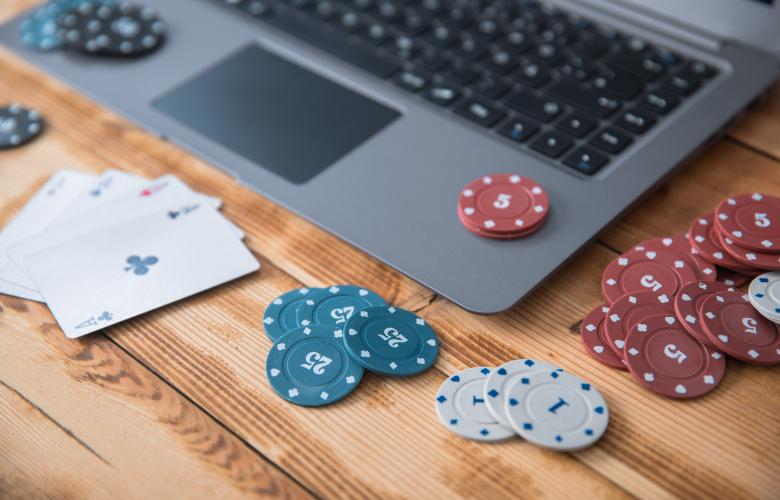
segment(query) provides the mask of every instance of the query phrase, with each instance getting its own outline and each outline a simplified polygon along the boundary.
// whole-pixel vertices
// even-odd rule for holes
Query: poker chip
[[[507,234],[493,233],[474,225],[459,209],[458,213],[459,219],[463,225],[467,227],[472,233],[482,237],[500,240],[519,239],[527,236],[535,232],[540,229],[541,224],[536,227],[526,230]]]
[[[714,279],[717,274],[716,266],[704,258],[698,252],[689,242],[688,234],[684,233],[680,233],[670,237],[660,237],[647,240],[635,246],[634,250],[640,251],[647,250],[653,251],[658,250],[668,250],[678,252],[689,264],[697,272],[699,279]]]
[[[772,253],[780,253],[780,198],[759,193],[743,194],[730,197],[719,204],[715,212],[715,222],[723,234],[729,236],[738,246],[751,250]]]
[[[386,306],[384,299],[371,290],[362,287],[351,285],[338,285],[312,291],[305,299],[298,309],[297,320],[300,325],[321,324],[343,329],[351,317],[359,311],[374,306]]]
[[[604,335],[608,345],[615,355],[619,356],[621,360],[625,360],[625,341],[628,334],[637,323],[643,321],[650,316],[674,314],[673,298],[663,293],[658,293],[650,291],[637,291],[622,296],[610,306],[604,324]]]
[[[485,384],[491,372],[491,368],[481,367],[476,367],[465,370],[447,378],[439,388],[436,398],[436,410],[439,419],[446,428],[456,434],[469,439],[486,442],[504,441],[515,436],[515,432],[510,428],[504,426],[498,422],[487,409],[485,395]]]
[[[289,331],[301,326],[298,322],[297,316],[299,308],[310,293],[319,289],[300,288],[285,293],[274,299],[265,310],[263,322],[267,336],[274,341]]]
[[[576,451],[592,445],[602,437],[607,428],[609,420],[608,408],[603,397],[591,384],[575,376],[565,372],[545,370],[530,373],[521,377],[507,389],[506,413],[512,427],[522,438],[531,443],[557,451]]]
[[[691,247],[695,249],[706,259],[724,268],[739,272],[749,272],[750,268],[738,261],[727,252],[724,249],[717,234],[718,229],[713,222],[713,211],[703,214],[693,221],[689,229],[688,237]]]
[[[58,34],[58,29],[57,20],[64,10],[63,6],[55,2],[51,2],[36,10],[22,21],[20,27],[20,38],[24,44],[39,50],[48,51],[54,50],[60,48],[62,44]]]
[[[18,104],[14,103],[6,107],[0,107],[0,150],[9,149],[23,145],[33,140],[42,132],[44,125],[43,119],[37,111],[25,108]]]
[[[718,272],[717,281],[722,283],[730,287],[740,287],[752,280],[754,271],[750,271],[751,275],[744,274],[725,268],[718,268]],[[759,271],[755,271],[756,275]]]
[[[764,274],[754,279],[749,286],[749,300],[759,313],[775,323],[780,323],[780,272],[773,272]]]
[[[549,208],[549,201],[545,190],[533,180],[516,174],[491,174],[479,178],[466,185],[461,192],[458,204],[459,218],[466,228],[478,235],[499,238],[516,238],[526,236],[540,228],[547,215]]]
[[[759,269],[770,270],[775,271],[780,270],[780,254],[767,253],[742,247],[729,237],[719,232],[718,237],[726,252],[730,254],[735,259],[744,265]]]
[[[655,392],[671,398],[689,399],[701,396],[714,390],[721,381],[725,372],[725,358],[722,353],[706,346],[686,331],[674,315],[657,315],[645,319],[633,327],[627,336],[625,348],[627,366],[634,377],[640,384]]]
[[[85,0],[60,16],[57,20],[59,38],[66,47],[92,54],[119,56],[139,56],[155,50],[164,42],[166,31],[166,25],[152,8],[123,2],[118,4],[105,4],[92,0]]]
[[[626,369],[622,356],[618,356],[608,344],[605,332],[605,319],[609,310],[609,304],[602,304],[591,311],[583,320],[580,329],[580,337],[583,345],[588,353],[597,360],[605,365],[620,369]]]
[[[406,310],[383,305],[366,308],[353,315],[346,324],[346,332],[343,336],[344,343],[348,351],[361,366],[373,372],[393,376],[410,376],[421,372],[433,365],[438,354],[439,346],[438,338],[432,328],[421,318]]]
[[[699,313],[702,304],[705,298],[712,294],[730,291],[734,291],[734,288],[720,282],[706,281],[694,281],[685,285],[675,297],[674,304],[674,310],[682,327],[699,341],[710,347],[715,348],[715,346],[704,332],[699,321]]]
[[[697,280],[697,274],[690,264],[676,252],[668,250],[648,250],[642,251],[632,250],[614,259],[606,268],[602,277],[602,291],[606,300],[611,304],[627,293],[647,290],[673,297],[682,285],[687,282]]]
[[[703,330],[713,344],[730,356],[752,364],[770,365],[780,363],[780,330],[777,325],[760,314],[750,303],[747,296],[739,292],[723,292],[711,295],[703,300],[699,317]]]
[[[563,370],[549,363],[530,359],[518,359],[503,364],[491,372],[486,381],[484,387],[484,393],[485,405],[488,411],[496,421],[505,426],[510,427],[509,421],[506,415],[505,403],[507,390],[513,383],[521,377],[529,373],[542,370],[549,371],[561,371]]]
[[[292,403],[303,406],[321,406],[333,403],[344,398],[356,388],[363,376],[363,369],[347,352],[340,338],[333,329],[322,325],[310,325],[297,328],[279,337],[269,352],[266,365],[266,373],[272,387],[281,397]]]

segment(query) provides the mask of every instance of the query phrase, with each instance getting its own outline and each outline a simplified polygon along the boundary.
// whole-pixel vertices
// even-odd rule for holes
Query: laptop
[[[689,157],[718,137],[776,79],[780,54],[780,4],[769,0],[604,0],[539,2],[516,0],[147,0],[165,19],[170,30],[165,45],[151,56],[135,59],[103,59],[62,52],[39,52],[19,42],[20,16],[0,28],[0,41],[9,49],[151,131],[203,157],[248,186],[383,261],[468,310],[489,315],[512,307]],[[476,237],[460,223],[456,208],[460,191],[469,181],[492,172],[511,172],[532,178],[547,190],[551,207],[544,227],[530,237],[509,241]]]

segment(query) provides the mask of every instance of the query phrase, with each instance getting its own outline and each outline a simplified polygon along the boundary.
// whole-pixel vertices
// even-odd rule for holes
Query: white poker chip
[[[749,299],[754,308],[762,315],[768,319],[776,323],[780,323],[780,272],[769,272],[761,275],[752,280],[749,286]]]
[[[484,391],[485,383],[493,369],[482,367],[475,367],[463,371],[447,378],[440,387],[436,399],[436,408],[438,417],[444,426],[454,433],[469,439],[487,442],[503,441],[515,436],[515,432],[511,428],[500,425],[486,408]]]
[[[540,446],[559,451],[576,451],[592,445],[600,439],[606,430],[609,420],[608,408],[603,397],[591,384],[569,373],[552,370],[532,372],[522,376],[508,389],[506,397],[506,414],[514,430],[527,441]]]
[[[497,421],[505,426],[510,427],[511,425],[506,415],[505,409],[506,393],[509,387],[524,374],[530,373],[541,370],[545,370],[549,371],[556,370],[561,371],[563,370],[549,363],[539,361],[530,359],[519,359],[502,364],[489,375],[485,384],[485,398],[487,410]]]

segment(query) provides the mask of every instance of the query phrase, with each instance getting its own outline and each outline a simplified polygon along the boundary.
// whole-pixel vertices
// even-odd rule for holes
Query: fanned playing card
[[[171,209],[159,211],[76,236],[69,240],[25,257],[23,263],[35,282],[59,324],[69,338],[77,338],[259,270],[259,263],[232,231],[213,207],[201,201]]]

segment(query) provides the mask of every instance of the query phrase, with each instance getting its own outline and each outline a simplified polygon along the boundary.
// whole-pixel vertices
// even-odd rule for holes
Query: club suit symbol
[[[159,259],[155,256],[149,256],[142,259],[142,258],[136,255],[132,255],[125,260],[128,266],[123,269],[127,272],[132,271],[136,275],[144,275],[149,272],[149,268],[157,263]]]

